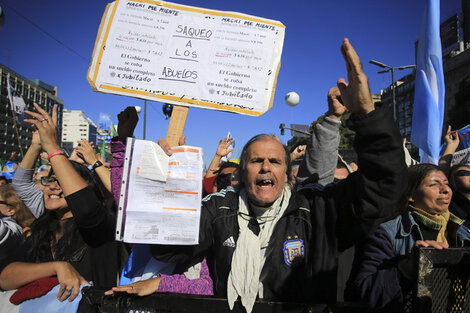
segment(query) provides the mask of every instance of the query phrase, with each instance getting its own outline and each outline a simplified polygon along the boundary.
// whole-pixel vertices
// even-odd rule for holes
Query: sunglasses
[[[458,171],[457,171],[455,175],[458,176],[470,176],[470,171],[468,170],[460,170]]]
[[[52,176],[50,177],[41,177],[40,182],[41,180],[41,185],[45,186],[49,186],[51,184],[55,182],[60,186],[60,184],[57,178]]]

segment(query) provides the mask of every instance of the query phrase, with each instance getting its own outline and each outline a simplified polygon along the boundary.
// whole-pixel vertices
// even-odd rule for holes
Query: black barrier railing
[[[444,250],[438,250],[430,248],[419,248],[418,253],[418,278],[411,305],[406,311],[421,313],[455,313],[470,312],[470,248],[452,248]],[[82,289],[83,296],[78,313],[204,313],[246,313],[238,300],[233,311],[229,310],[227,300],[213,297],[192,295],[172,294],[154,294],[144,297],[140,297],[121,293],[111,296],[104,296],[104,290],[98,290],[92,287]],[[287,302],[256,301],[252,313],[259,313],[363,313],[372,312],[365,304],[350,302],[330,304],[286,303]]]
[[[418,276],[416,291],[416,295],[413,305],[413,312],[439,313],[443,312],[448,313],[453,313],[470,312],[470,248],[452,248],[444,250],[438,250],[430,248],[420,248],[418,253],[419,257]]]
[[[126,294],[122,294],[111,296],[103,296],[104,291],[90,288],[84,288],[82,292],[83,296],[82,303],[79,313],[99,312],[100,313],[246,313],[239,301],[236,302],[233,311],[230,310],[226,299],[205,296],[174,294],[154,294],[149,296],[141,297]],[[284,302],[256,301],[252,313],[323,313],[327,312],[336,313],[363,313],[369,311],[366,306],[359,303],[339,303],[330,305],[322,304],[290,303]]]

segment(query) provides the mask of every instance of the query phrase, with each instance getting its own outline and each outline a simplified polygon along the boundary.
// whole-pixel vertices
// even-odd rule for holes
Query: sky
[[[286,26],[281,65],[272,109],[259,117],[195,108],[190,107],[184,132],[187,144],[204,148],[204,159],[207,167],[214,155],[219,141],[230,131],[236,142],[233,157],[238,157],[244,144],[253,136],[260,133],[275,133],[285,144],[291,137],[289,132],[280,136],[279,124],[309,124],[327,111],[326,95],[330,87],[335,86],[338,78],[347,76],[346,69],[340,50],[342,39],[347,36],[360,56],[372,93],[378,93],[391,84],[391,73],[377,74],[381,69],[367,62],[373,59],[392,66],[415,64],[414,44],[418,37],[426,0],[356,0],[335,0],[323,1],[301,0],[282,1],[276,0],[178,0],[174,3],[226,11],[239,12],[279,21]],[[128,106],[144,106],[143,99],[94,92],[88,83],[86,77],[102,15],[109,1],[95,0],[68,1],[58,0],[0,0],[5,16],[4,26],[0,28],[0,63],[28,79],[39,79],[58,88],[58,95],[64,102],[64,109],[81,110],[97,124],[100,113],[107,113],[117,123],[117,114]],[[146,138],[155,141],[166,135],[169,120],[165,120],[162,110],[162,103],[147,101]],[[461,0],[441,0],[441,22],[461,10]],[[283,99],[290,90],[300,94],[300,104],[290,108]],[[135,138],[143,138],[143,111],[135,133]],[[409,74],[410,70],[396,71],[396,78]]]

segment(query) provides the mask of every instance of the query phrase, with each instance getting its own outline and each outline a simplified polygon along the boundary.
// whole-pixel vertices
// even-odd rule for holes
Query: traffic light
[[[163,114],[165,115],[165,119],[166,119],[170,118],[172,113],[173,107],[173,106],[174,105],[166,103],[168,104],[164,104],[162,108]]]
[[[279,127],[281,132],[281,135],[284,135],[285,128],[285,124],[283,123],[281,123]]]

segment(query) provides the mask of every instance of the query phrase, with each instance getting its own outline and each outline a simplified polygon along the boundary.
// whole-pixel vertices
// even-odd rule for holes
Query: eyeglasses
[[[7,206],[11,206],[12,205],[4,201],[2,201],[0,199],[0,204],[2,204]]]
[[[41,180],[41,185],[46,186],[47,186],[55,182],[57,182],[58,185],[60,185],[60,184],[57,178],[52,176],[51,177],[47,177],[48,176],[44,177],[41,177],[40,182]]]
[[[455,175],[458,176],[470,176],[470,171],[468,170],[460,170],[458,171],[457,171]]]

